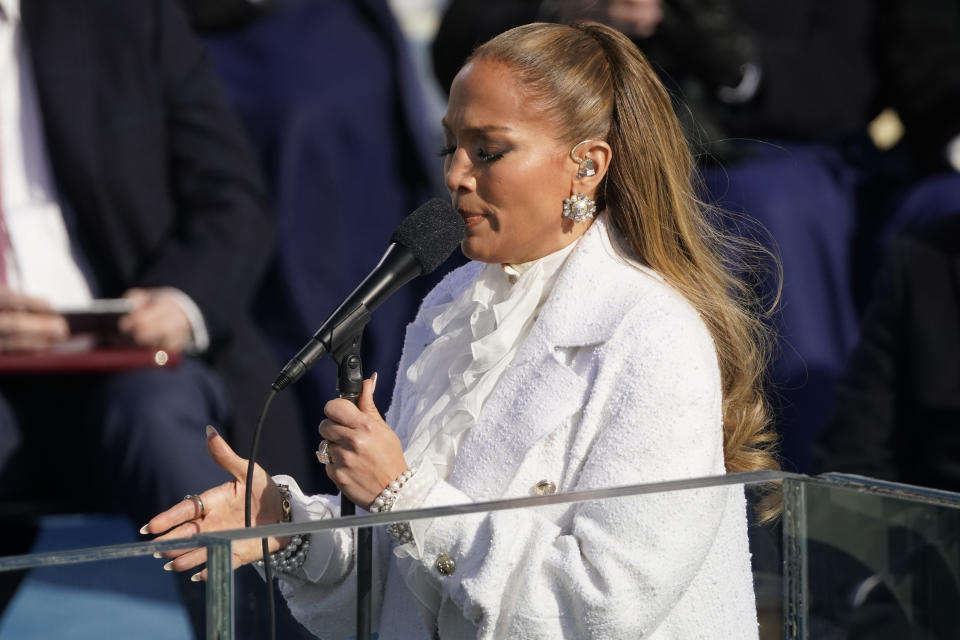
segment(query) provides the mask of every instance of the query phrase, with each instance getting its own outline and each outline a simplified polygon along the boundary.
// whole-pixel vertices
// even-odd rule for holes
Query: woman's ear
[[[608,143],[602,140],[586,140],[576,145],[570,152],[570,159],[574,166],[574,174],[570,193],[582,193],[595,199],[596,191],[606,173],[609,168],[612,157],[612,151]]]

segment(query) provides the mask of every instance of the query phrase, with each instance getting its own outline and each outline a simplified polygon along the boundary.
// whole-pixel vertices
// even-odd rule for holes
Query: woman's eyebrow
[[[479,133],[502,132],[508,132],[513,131],[511,127],[504,125],[480,125],[476,126],[466,127],[464,130],[465,133]],[[446,131],[452,131],[445,119],[440,121],[442,126]]]

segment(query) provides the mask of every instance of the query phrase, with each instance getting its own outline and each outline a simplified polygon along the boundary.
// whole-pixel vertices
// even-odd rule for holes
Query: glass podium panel
[[[808,639],[960,639],[960,494],[890,483],[856,476],[829,474],[815,478],[784,480],[785,510],[785,586],[788,601],[786,637]]]
[[[441,522],[444,530],[458,530],[469,538],[469,529],[482,530],[476,540],[470,539],[469,546],[478,545],[488,550],[494,524],[487,521],[499,518],[499,526],[516,527],[516,537],[509,542],[517,545],[515,563],[504,571],[516,572],[522,564],[550,542],[550,532],[539,546],[519,543],[523,537],[531,535],[529,522],[531,514],[545,513],[544,523],[548,523],[561,512],[582,508],[620,513],[641,511],[651,493],[682,505],[696,502],[691,493],[722,492],[746,488],[748,514],[761,496],[753,488],[790,475],[780,473],[758,472],[573,493],[536,496],[525,498],[380,514],[364,515],[333,521],[263,527],[255,531],[257,535],[283,535],[312,532],[314,544],[336,527],[368,525],[374,540],[371,618],[368,637],[382,639],[408,637],[378,617],[379,603],[391,600],[391,578],[383,577],[385,564],[395,562],[394,545],[383,532],[384,528],[397,521],[422,522]],[[749,605],[750,624],[755,613],[760,623],[760,637],[764,639],[783,638],[783,583],[780,547],[781,529],[777,523],[764,526],[754,523],[749,530],[749,543],[754,560],[753,575],[756,602]],[[350,571],[346,590],[326,589],[297,596],[319,603],[309,624],[312,629],[328,631],[320,637],[341,638],[365,637],[355,626],[357,614],[356,574]],[[425,551],[424,569],[429,573],[459,570],[457,564],[464,561],[452,549],[445,559],[434,549]],[[607,566],[614,574],[626,555],[632,553],[632,536],[604,541],[616,552],[608,554]],[[544,609],[564,610],[563,597],[545,593]],[[649,523],[652,530],[668,526],[671,517],[681,518],[683,509],[676,509],[673,515]],[[231,588],[225,573],[211,578],[211,584],[223,589]],[[236,540],[250,535],[251,531],[223,532],[222,537]],[[643,611],[642,597],[636,597],[629,606],[638,617]],[[710,519],[710,512],[698,512],[686,522]],[[653,565],[671,566],[669,551]],[[601,583],[605,581],[603,565],[597,565],[595,579]],[[418,599],[430,597],[422,592],[407,600],[414,609]],[[261,587],[259,609],[266,609],[266,590]],[[723,594],[711,589],[710,598],[723,598]],[[429,638],[430,633],[424,629],[422,635]],[[521,580],[512,574],[510,580]]]
[[[97,584],[113,586],[108,605],[136,593],[136,589],[108,576],[120,567],[145,583],[160,575],[172,578],[151,555],[158,550],[199,545],[208,547],[210,580],[207,584],[187,583],[188,592],[200,597],[199,611],[204,618],[199,636],[218,640],[267,637],[267,593],[264,582],[252,567],[230,570],[231,546],[236,539],[310,532],[318,538],[338,531],[350,536],[357,526],[381,528],[398,521],[477,522],[491,512],[515,513],[519,524],[523,510],[538,513],[591,503],[614,509],[643,504],[637,499],[648,494],[668,495],[682,504],[693,492],[720,485],[743,485],[749,508],[760,499],[758,488],[777,480],[783,487],[784,509],[781,519],[771,525],[750,525],[749,536],[760,639],[956,638],[960,629],[960,495],[847,476],[830,475],[813,478],[784,473],[760,472],[671,482],[444,507],[437,509],[354,516],[343,519],[224,532],[175,543],[129,543],[97,546],[96,539],[79,540],[80,547],[0,558],[0,571],[54,572],[62,583],[71,572]],[[49,591],[36,607],[34,628],[16,636],[0,619],[0,637],[82,640],[85,636],[70,628],[70,614]],[[276,593],[278,637],[286,639],[311,636],[292,628],[284,600]],[[150,640],[165,638],[162,625],[144,611],[133,615],[143,632],[130,636]],[[348,593],[337,603],[336,616],[352,621],[356,614],[356,595]],[[122,616],[108,606],[94,616],[109,617],[122,637]],[[392,556],[375,557],[373,585],[381,574],[376,562],[392,561]],[[189,634],[189,624],[182,621],[179,632]],[[87,615],[100,606],[91,601]],[[355,573],[345,578],[355,586]],[[386,539],[375,531],[374,539]]]
[[[0,573],[0,591],[9,587],[14,580],[20,581],[17,590],[0,615],[0,637],[5,640],[34,639],[54,640],[105,637],[140,638],[146,629],[151,640],[180,640],[191,637],[190,619],[181,598],[175,574],[160,570],[163,562],[152,557],[150,553],[127,554],[125,545],[140,538],[133,522],[120,515],[96,514],[72,514],[43,517],[38,520],[39,532],[33,547],[34,556],[26,569]],[[197,591],[193,605],[202,612],[205,605],[202,591]],[[0,558],[0,564],[22,559]],[[103,558],[93,562],[89,558]]]

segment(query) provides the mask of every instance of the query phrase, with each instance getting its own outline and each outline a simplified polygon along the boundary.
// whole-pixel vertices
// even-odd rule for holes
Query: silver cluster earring
[[[579,223],[586,219],[593,219],[597,209],[595,201],[579,192],[577,195],[564,200],[563,209],[563,216],[572,220],[576,223]]]

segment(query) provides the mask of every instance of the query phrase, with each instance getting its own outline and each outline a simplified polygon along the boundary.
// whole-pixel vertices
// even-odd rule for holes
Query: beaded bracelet
[[[310,534],[295,534],[289,543],[281,549],[270,554],[269,561],[272,569],[290,573],[295,571],[303,565],[310,545]],[[280,523],[288,523],[292,521],[291,493],[288,486],[284,484],[277,484],[281,499],[282,514]],[[258,560],[256,564],[263,568],[263,560]]]
[[[270,554],[269,558],[271,568],[275,571],[280,571],[291,573],[297,570],[303,565],[311,541],[310,534],[296,534],[292,538],[290,543],[283,548]],[[261,565],[263,561],[259,561]]]
[[[414,538],[412,528],[408,521],[401,522],[393,523],[386,527],[386,533],[396,542],[402,545],[414,542]]]
[[[406,469],[395,481],[391,482],[371,504],[367,510],[372,513],[390,511],[399,497],[399,492],[402,488],[415,474],[416,470]]]
[[[416,470],[407,469],[395,481],[390,483],[378,497],[373,501],[368,510],[373,513],[391,511],[399,496],[399,492],[403,487],[414,475]],[[386,528],[386,533],[399,544],[407,544],[414,541],[412,530],[409,522],[390,523]]]

